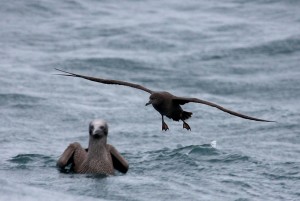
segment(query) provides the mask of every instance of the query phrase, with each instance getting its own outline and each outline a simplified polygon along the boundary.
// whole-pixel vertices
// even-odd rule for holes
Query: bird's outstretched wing
[[[275,121],[271,121],[257,118],[245,115],[231,110],[225,108],[221,106],[214,103],[199,99],[195,98],[192,98],[176,97],[177,96],[173,97],[173,101],[181,105],[191,102],[204,104],[209,106],[214,107],[222,111],[230,114],[236,116],[246,119],[257,121],[266,122],[273,122]]]
[[[78,74],[72,73],[55,68],[57,70],[61,72],[65,73],[67,74],[56,74],[59,75],[66,76],[77,77],[92,81],[101,83],[106,84],[110,84],[121,85],[130,87],[142,90],[151,94],[153,93],[153,91],[147,88],[140,85],[123,81],[114,80],[98,78],[87,76],[82,75]]]
[[[123,173],[126,173],[127,172],[129,168],[129,164],[128,163],[123,157],[112,145],[107,145],[111,148],[108,149],[110,149],[110,153],[112,158],[114,168]]]

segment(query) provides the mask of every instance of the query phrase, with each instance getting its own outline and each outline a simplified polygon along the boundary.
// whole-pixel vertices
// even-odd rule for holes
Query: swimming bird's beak
[[[152,102],[150,99],[149,102],[144,105],[147,106],[153,103]]]
[[[101,138],[105,135],[103,131],[104,130],[96,130],[93,134],[94,137],[97,138]]]

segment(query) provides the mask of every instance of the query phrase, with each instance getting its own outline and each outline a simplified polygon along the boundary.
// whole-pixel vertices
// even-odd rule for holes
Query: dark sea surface
[[[50,200],[216,200],[300,200],[300,0],[256,0],[252,1],[232,0],[145,1],[47,0],[2,1],[0,8],[0,200]],[[88,123],[95,118],[104,118],[109,124],[108,142],[116,147],[130,163],[129,173],[107,177],[60,173],[56,167],[56,161],[69,144],[76,141],[86,147],[88,143]],[[161,116],[151,106],[145,107],[149,94],[127,87],[99,84],[75,78],[56,76],[55,68],[92,76],[122,80],[141,84],[153,90],[165,90],[180,96],[195,97],[214,102],[230,109],[256,117],[277,121],[273,123],[256,122],[234,117],[214,108],[198,104],[186,104],[182,108],[193,113],[193,117],[187,121],[191,127],[191,131],[184,130],[181,123],[165,118],[170,130],[166,132],[161,131]]]

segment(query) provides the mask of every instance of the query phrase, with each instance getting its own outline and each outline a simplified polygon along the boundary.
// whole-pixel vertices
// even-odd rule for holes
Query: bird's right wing
[[[242,114],[225,108],[221,106],[211,102],[203,100],[196,98],[192,98],[178,97],[174,96],[172,100],[181,105],[183,105],[190,102],[198,103],[207,105],[213,107],[214,107],[222,111],[238,117],[246,119],[255,121],[268,122],[273,122],[275,121],[271,121],[257,118]]]
[[[77,77],[92,81],[101,83],[106,84],[110,84],[121,85],[130,87],[142,90],[151,94],[153,93],[153,91],[143,86],[136,84],[123,81],[115,80],[106,79],[98,78],[87,76],[82,75],[78,74],[72,73],[55,68],[57,70],[61,72],[62,72],[67,74],[57,74],[59,75],[66,76]]]

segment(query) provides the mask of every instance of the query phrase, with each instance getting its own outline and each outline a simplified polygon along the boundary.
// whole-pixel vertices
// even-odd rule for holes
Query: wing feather
[[[123,173],[126,173],[128,171],[129,167],[129,165],[127,161],[123,157],[116,149],[116,148],[111,145],[107,145],[110,147],[110,151],[112,158],[114,168]]]
[[[181,105],[191,102],[203,104],[213,107],[214,107],[222,111],[238,117],[255,121],[268,122],[273,122],[275,121],[271,121],[257,118],[242,114],[225,108],[221,106],[211,102],[203,100],[196,98],[190,98],[178,97],[174,97],[173,100],[174,101]]]
[[[59,75],[66,76],[77,77],[92,81],[101,83],[106,84],[108,84],[121,85],[130,87],[142,90],[151,94],[153,93],[153,91],[143,86],[133,83],[123,81],[107,79],[98,78],[87,76],[82,75],[78,74],[72,73],[55,68],[57,70],[61,72],[65,73],[67,74],[56,74]]]

